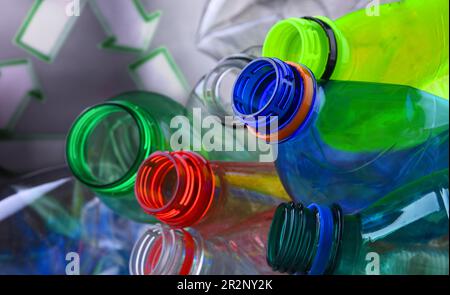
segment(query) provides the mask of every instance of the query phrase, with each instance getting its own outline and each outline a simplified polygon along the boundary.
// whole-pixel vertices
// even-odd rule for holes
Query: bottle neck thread
[[[317,83],[312,73],[304,66],[290,62],[286,63],[276,58],[257,58],[244,68],[235,83],[233,94],[233,109],[235,113],[248,127],[257,136],[267,142],[283,142],[295,136],[310,118],[316,103],[316,93]]]
[[[224,120],[226,116],[233,116],[232,103],[232,84],[228,85],[227,81],[234,81],[244,67],[254,59],[252,56],[244,54],[236,54],[227,57],[218,62],[215,68],[210,71],[204,78],[200,89],[201,93],[200,95],[204,104],[212,115],[218,116],[223,124],[229,124],[228,120]],[[241,122],[229,121],[233,124],[239,123]]]
[[[181,229],[172,229],[165,225],[157,224],[151,226],[140,238],[135,244],[130,256],[129,267],[130,274],[135,275],[184,275],[195,274],[197,267],[195,264],[199,259],[203,250],[203,240],[197,235]]]
[[[339,250],[340,241],[342,234],[342,216],[339,207],[335,206],[331,207],[321,206],[315,204],[305,207],[301,204],[296,204],[291,202],[279,205],[275,213],[269,232],[267,254],[267,261],[274,271],[304,274],[322,274],[330,272],[334,266],[336,257]]]
[[[76,120],[70,130],[66,142],[66,159],[69,167],[76,178],[87,186],[96,191],[113,195],[132,191],[137,171],[141,162],[155,150],[164,149],[161,131],[157,122],[152,118],[150,114],[140,107],[126,100],[115,100],[106,102],[92,107],[83,112]]]
[[[308,67],[313,72],[315,76],[321,79],[326,80],[330,79],[334,72],[337,63],[338,53],[344,58],[348,54],[347,46],[343,46],[343,37],[341,33],[332,21],[328,18],[321,16],[317,17],[289,18],[280,21],[273,26],[268,33],[264,42],[263,49],[263,56],[270,57],[275,57],[284,60],[302,64]]]
[[[179,151],[175,152],[155,152],[143,162],[138,172],[135,185],[135,194],[140,205],[147,214],[153,215],[161,221],[174,227],[186,227],[191,226],[202,220],[211,208],[215,196],[216,180],[213,170],[209,162],[199,155],[195,153],[186,151]]]

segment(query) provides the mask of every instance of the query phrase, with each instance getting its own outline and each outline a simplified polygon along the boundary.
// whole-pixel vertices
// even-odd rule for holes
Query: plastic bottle
[[[10,275],[14,274],[33,275],[54,275],[75,274],[79,269],[79,274],[85,275],[96,274],[128,274],[128,266],[129,256],[135,241],[140,235],[145,224],[136,223],[116,214],[91,193],[92,192],[75,179],[67,167],[56,167],[38,171],[12,179],[0,186],[0,274]],[[73,263],[78,256],[79,268]]]
[[[231,227],[252,215],[272,208],[282,200],[290,200],[278,178],[273,163],[239,163],[212,161],[208,161],[195,152],[179,151],[177,152],[155,152],[140,166],[136,180],[135,195],[144,212],[173,227],[183,228],[193,226],[206,237]]]
[[[194,149],[209,159],[229,161],[237,158],[241,160],[247,159],[249,155],[243,146],[240,152],[236,152],[235,148],[228,150],[211,151],[202,139],[202,121],[195,122],[193,115],[189,110],[167,97],[156,93],[136,91],[122,94],[107,101],[87,109],[76,119],[67,137],[66,150],[67,162],[75,177],[92,190],[110,207],[119,214],[140,222],[151,222],[155,220],[141,211],[134,197],[133,188],[137,170],[142,161],[155,151],[160,150],[171,150]],[[222,128],[217,134],[212,134],[214,139],[234,143],[234,133],[225,138]],[[260,154],[256,151],[255,157]],[[256,147],[256,137],[254,141]],[[269,154],[268,159],[272,159]]]
[[[81,238],[77,252],[80,258],[80,262],[81,274],[87,274],[100,275],[104,274],[113,275],[127,275],[130,255],[134,242],[145,230],[147,224],[138,223],[117,214],[97,198],[93,198],[83,206],[80,218],[81,228]]]
[[[273,0],[269,1],[265,0],[229,0],[225,1],[221,0],[212,0],[205,3],[203,13],[199,22],[197,33],[195,37],[196,47],[201,51],[217,60],[245,49],[251,46],[262,44],[268,30],[278,21],[285,18],[293,16],[310,15],[324,15],[333,18],[343,15],[348,12],[365,6],[374,0]],[[390,0],[377,0],[382,2]]]
[[[81,205],[93,197],[90,193],[86,190],[70,175],[70,171],[66,168],[52,168],[21,176],[11,180],[1,186],[0,193],[0,274],[12,275],[31,274],[45,275],[52,274],[65,274],[66,254],[70,252],[78,252],[81,229],[79,218],[81,211]]]
[[[316,81],[310,71],[304,66],[269,58],[259,58],[250,63],[241,73],[236,81],[234,89],[234,111],[257,136],[277,146],[278,152],[276,161],[277,171],[286,189],[294,200],[307,205],[314,202],[326,205],[338,203],[346,213],[355,212],[366,207],[384,195],[402,185],[438,170],[448,168],[448,100],[430,94],[407,86],[347,81]]]
[[[449,274],[449,239],[449,215],[448,168],[423,178],[394,191],[356,215],[343,215],[339,206],[325,206],[314,204],[308,207],[298,204],[282,204],[277,208],[269,234],[267,259],[272,268],[281,272],[304,274],[391,274],[399,275],[422,274]]]
[[[152,225],[136,243],[131,254],[129,266],[130,274],[137,275],[242,275],[275,274],[265,260],[265,241],[273,212],[264,213],[267,217],[251,224],[244,222],[250,227],[240,233],[229,236],[223,236],[206,239],[197,231],[191,228],[186,230],[170,228],[166,225],[158,224]],[[264,227],[259,225],[264,222]]]
[[[440,97],[449,98],[449,62],[448,58],[449,46],[449,2],[445,0],[424,1],[420,0],[404,0],[375,6],[374,12],[363,9],[348,14],[333,21],[326,17],[291,18],[280,21],[268,32],[263,48],[263,56],[272,57],[303,64],[311,69],[316,77],[324,79],[362,81],[406,85],[429,92]]]
[[[273,160],[271,148],[265,141],[257,140],[253,134],[248,132],[244,125],[240,121],[235,118],[232,107],[232,98],[233,84],[236,78],[244,67],[256,57],[253,52],[255,48],[249,48],[244,53],[231,55],[219,61],[215,67],[208,73],[202,77],[194,88],[186,105],[186,108],[192,116],[192,121],[197,120],[205,124],[207,118],[212,118],[215,122],[209,122],[208,124],[220,122],[213,128],[209,128],[209,132],[215,132],[215,143],[218,147],[218,150],[213,149],[214,145],[210,148],[206,145],[204,145],[206,151],[211,159],[217,159],[242,162],[251,162],[262,160],[268,162]],[[227,157],[224,157],[224,149],[230,152],[225,153]]]
[[[118,213],[138,221],[149,222],[155,221],[150,216],[143,214],[134,198],[133,189],[136,173],[141,162],[154,151],[170,149],[170,139],[174,130],[170,128],[171,119],[178,115],[187,116],[186,111],[182,106],[169,98],[155,93],[141,92],[127,92],[98,105],[88,108],[77,118],[68,134],[66,146],[66,154],[67,162],[75,177],[92,190],[110,207]]]

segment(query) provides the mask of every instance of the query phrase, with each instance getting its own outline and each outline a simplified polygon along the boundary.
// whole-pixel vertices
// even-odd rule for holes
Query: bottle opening
[[[146,213],[154,216],[165,223],[175,227],[188,227],[202,220],[207,213],[213,202],[215,190],[215,176],[209,163],[202,157],[196,153],[184,151],[178,151],[176,152],[156,152],[143,162],[138,172],[135,187],[135,192],[138,202]]]
[[[327,35],[323,28],[316,22],[309,19],[297,18],[289,18],[279,22],[272,27],[268,33],[264,42],[262,55],[266,57],[275,57],[285,61],[289,61],[305,65],[318,77],[322,77],[327,65],[329,50],[329,43]]]
[[[292,273],[307,274],[324,274],[329,266],[332,253],[336,249],[333,245],[335,235],[334,216],[341,216],[333,214],[332,209],[328,207],[311,204],[308,208],[300,204],[291,203],[280,204],[276,209],[269,232],[267,252],[267,262],[275,271]]]
[[[132,188],[135,175],[140,164],[150,152],[152,141],[155,137],[149,123],[149,118],[145,118],[134,109],[126,104],[111,102],[95,106],[87,110],[79,116],[73,125],[67,138],[66,149],[67,162],[73,173],[80,181],[89,186],[100,191],[117,192],[125,191]]]
[[[306,67],[292,63],[287,63],[275,58],[258,58],[244,68],[235,83],[233,94],[233,108],[236,115],[259,137],[269,142],[280,142],[288,139],[295,135],[312,112],[315,100],[316,82],[313,75]]]
[[[234,115],[232,107],[233,85],[239,74],[248,63],[252,61],[253,57],[243,54],[237,54],[225,58],[219,62],[217,66],[205,77],[205,82],[203,85],[203,95],[205,103],[208,107],[210,113],[219,117],[223,124],[228,123],[224,119],[225,116],[232,116]],[[232,124],[238,123],[233,121]]]
[[[195,256],[199,250],[194,239],[190,233],[186,231],[177,229],[172,229],[159,223],[150,227],[135,244],[130,256],[129,267],[130,274],[135,275],[185,275],[192,274]]]

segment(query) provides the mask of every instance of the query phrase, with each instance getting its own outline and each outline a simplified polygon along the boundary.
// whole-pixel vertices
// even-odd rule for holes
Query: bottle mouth
[[[130,274],[135,275],[185,275],[192,274],[195,257],[200,255],[197,254],[201,247],[198,247],[195,239],[189,232],[179,229],[172,229],[164,225],[156,224],[149,227],[146,231],[135,244],[130,255],[129,268]]]
[[[209,210],[213,202],[216,184],[215,176],[209,162],[199,155],[193,152],[183,151],[177,151],[175,152],[156,152],[152,154],[143,162],[138,171],[135,186],[135,194],[138,201],[143,210],[148,214],[153,215],[161,221],[174,227],[188,227],[202,220]]]
[[[135,105],[125,101],[111,101],[94,106],[86,110],[76,119],[69,132],[66,142],[66,160],[70,169],[77,179],[94,190],[109,193],[119,193],[132,190],[139,165],[151,152],[153,147],[160,147],[161,143],[160,133],[156,124],[149,114]]]
[[[241,126],[241,122],[238,120],[225,120],[225,116],[233,117],[234,115],[232,107],[233,88],[233,84],[235,80],[244,67],[253,60],[253,57],[245,54],[235,54],[227,57],[221,60],[213,70],[205,77],[202,92],[203,90],[203,99],[206,106],[207,106],[210,113],[219,117],[223,125]]]
[[[233,109],[235,113],[248,127],[256,136],[268,142],[282,142],[295,136],[311,115],[316,99],[316,80],[307,67],[290,62],[286,63],[276,58],[258,58],[247,65],[242,71],[235,83],[233,93]]]
[[[337,250],[334,242],[336,235],[340,235],[339,228],[335,226],[334,220],[340,218],[340,210],[336,207],[331,208],[315,204],[305,207],[301,204],[291,203],[280,204],[276,209],[269,232],[267,252],[267,261],[274,271],[304,274],[322,274],[326,273],[330,266],[330,259],[333,253]]]
[[[330,24],[330,20],[323,17],[317,18],[307,17],[305,18],[289,18],[278,22],[272,27],[266,36],[263,47],[263,56],[270,57],[275,57],[284,60],[302,64],[308,67],[313,72],[315,76],[324,79],[330,78],[336,61],[337,49],[336,38]]]

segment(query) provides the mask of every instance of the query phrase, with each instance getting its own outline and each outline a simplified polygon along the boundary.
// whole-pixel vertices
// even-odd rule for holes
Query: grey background
[[[98,49],[97,45],[106,39],[106,34],[88,5],[82,12],[53,63],[49,64],[38,59],[15,45],[12,41],[33,3],[33,0],[0,0],[0,60],[5,60],[30,57],[46,97],[44,102],[31,101],[23,112],[13,131],[20,138],[6,141],[0,139],[0,167],[17,172],[24,172],[64,163],[64,135],[77,115],[87,107],[125,91],[137,89],[127,70],[127,66],[138,58],[140,54],[116,52]],[[191,86],[210,68],[214,65],[214,60],[196,49],[195,42],[195,34],[206,0],[142,0],[148,12],[160,9],[163,13],[158,29],[148,51],[160,46],[167,46]],[[110,0],[114,1],[130,1],[128,0]]]

